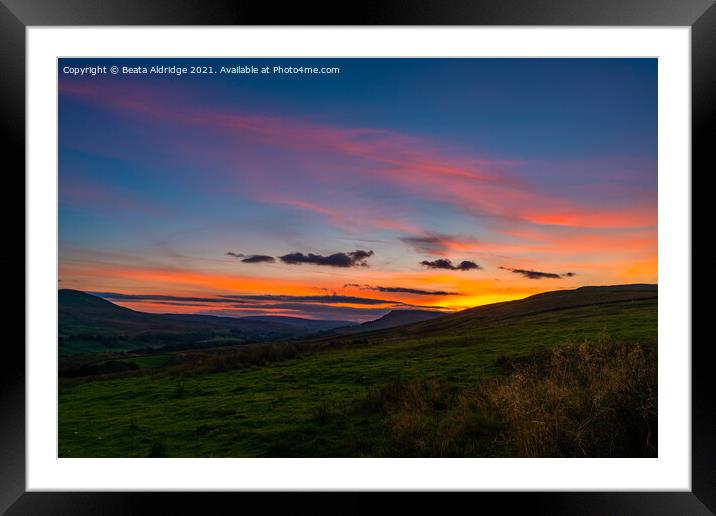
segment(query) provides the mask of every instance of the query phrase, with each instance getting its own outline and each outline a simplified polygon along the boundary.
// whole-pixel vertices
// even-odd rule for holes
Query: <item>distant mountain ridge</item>
[[[275,325],[308,331],[323,331],[345,326],[349,326],[357,324],[350,321],[338,320],[317,320],[286,316],[258,316],[226,317],[214,315],[198,314],[163,314],[177,320],[192,321],[201,321],[211,323],[226,323],[226,319],[233,321],[241,321],[262,326],[271,325]]]
[[[244,316],[240,319],[245,320],[273,322],[301,328],[309,329],[313,331],[325,331],[340,327],[351,326],[358,325],[355,322],[343,320],[318,320],[287,316]]]
[[[375,320],[346,328],[339,328],[335,330],[335,333],[343,334],[381,330],[430,320],[447,315],[445,312],[434,311],[430,310],[404,309],[391,310],[388,314],[387,314]]]
[[[119,338],[137,342],[136,347],[142,347],[150,336],[164,335],[159,341],[170,341],[172,334],[185,343],[195,334],[197,340],[205,340],[213,335],[220,336],[240,341],[262,341],[293,338],[352,324],[348,321],[323,321],[286,317],[265,316],[237,318],[195,314],[154,314],[137,311],[118,305],[94,295],[75,290],[61,289],[58,293],[58,307],[59,333],[61,340],[95,340],[105,342],[110,348],[116,349],[110,339]]]

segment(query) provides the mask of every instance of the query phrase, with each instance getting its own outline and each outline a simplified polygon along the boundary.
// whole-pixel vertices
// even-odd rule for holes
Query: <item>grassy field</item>
[[[87,379],[77,382],[61,382],[59,400],[59,456],[64,457],[135,457],[158,456],[185,457],[331,456],[474,456],[634,454],[633,448],[580,448],[564,442],[565,436],[543,437],[543,448],[525,444],[511,434],[520,425],[493,394],[516,389],[517,383],[543,393],[550,389],[563,401],[548,417],[573,417],[590,409],[584,398],[599,396],[614,414],[626,397],[616,381],[607,383],[608,378],[645,377],[637,387],[651,404],[655,397],[655,354],[657,338],[657,302],[656,298],[613,302],[480,320],[457,326],[451,331],[430,331],[430,321],[418,332],[391,330],[320,341],[304,353],[293,354],[294,358],[247,362],[215,359],[202,367],[157,368],[117,378]],[[559,360],[573,363],[578,356],[593,369],[571,368],[570,377],[561,376]],[[570,396],[555,393],[555,385],[574,383]],[[566,349],[544,357],[543,349]],[[575,442],[584,442],[578,434]]]

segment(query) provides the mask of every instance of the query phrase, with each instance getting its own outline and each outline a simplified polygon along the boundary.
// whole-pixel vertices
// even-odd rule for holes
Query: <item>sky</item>
[[[87,291],[136,310],[163,313],[196,313],[231,316],[276,315],[355,321],[373,320],[393,309],[455,310],[578,286],[657,282],[657,59],[335,59],[60,59],[58,64],[59,158],[59,287]],[[338,73],[218,73],[222,66],[336,67]],[[123,67],[212,66],[212,74],[122,73]],[[121,73],[73,74],[68,70],[96,66],[117,66]]]

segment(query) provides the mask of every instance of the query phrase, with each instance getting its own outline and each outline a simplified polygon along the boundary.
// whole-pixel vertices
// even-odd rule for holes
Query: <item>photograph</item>
[[[57,321],[57,452],[59,458],[403,458],[658,458],[658,241],[659,59],[652,57],[505,58],[281,57],[58,57],[57,62]]]

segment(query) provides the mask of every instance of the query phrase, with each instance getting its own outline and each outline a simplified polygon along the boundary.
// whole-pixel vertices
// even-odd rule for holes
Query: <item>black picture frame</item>
[[[692,178],[714,170],[712,147],[716,139],[716,11],[713,0],[498,0],[395,0],[348,5],[337,2],[325,7],[319,3],[287,3],[279,6],[269,2],[186,0],[0,0],[0,99],[5,130],[3,163],[14,162],[24,169],[25,157],[25,31],[28,26],[121,25],[428,25],[690,26],[692,38]],[[0,381],[0,514],[133,514],[156,513],[184,513],[205,512],[215,504],[249,504],[254,494],[124,493],[49,493],[25,492],[25,352],[18,342],[5,342]],[[716,391],[708,349],[712,344],[708,339],[692,345],[692,492],[479,493],[468,503],[547,514],[710,514],[716,511],[716,407],[711,398]],[[309,505],[313,511],[325,508],[333,512],[364,512],[384,502],[375,494],[360,495],[353,493],[336,502],[315,501],[315,495],[294,494],[279,502],[283,507]],[[261,510],[275,510],[279,501],[262,496]],[[424,504],[421,495],[410,497],[417,504]],[[6,168],[7,176],[16,169]]]

